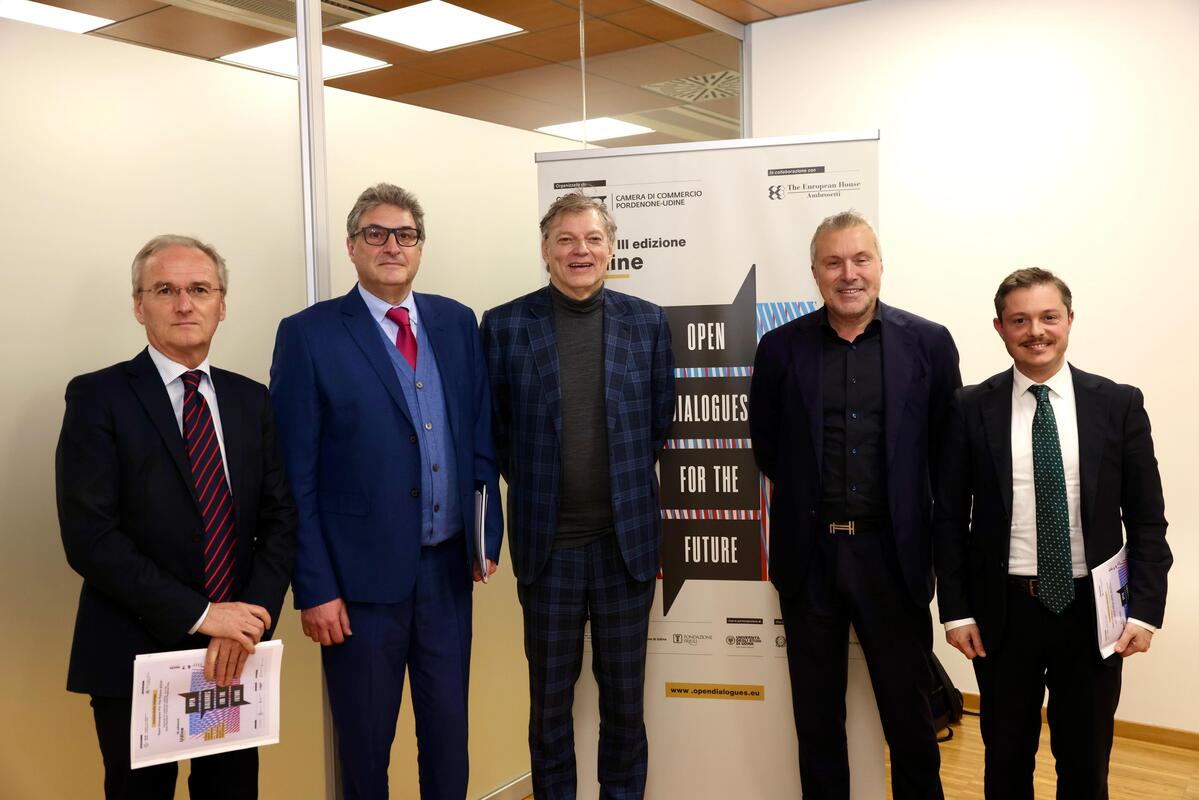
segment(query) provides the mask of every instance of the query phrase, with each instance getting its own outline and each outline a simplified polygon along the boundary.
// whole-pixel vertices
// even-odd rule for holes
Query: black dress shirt
[[[846,341],[829,325],[825,308],[815,312],[822,315],[823,401],[823,477],[821,513],[825,521],[852,520],[886,523],[889,519],[885,459],[882,330],[876,304],[875,317],[852,342]]]

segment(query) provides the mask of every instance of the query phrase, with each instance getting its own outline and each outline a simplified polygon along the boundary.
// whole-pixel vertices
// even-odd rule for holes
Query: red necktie
[[[204,396],[198,391],[202,372],[195,370],[183,373],[185,390],[183,410],[183,436],[190,463],[204,526],[204,568],[205,590],[210,600],[223,603],[231,594],[234,574],[234,548],[237,541],[231,495],[225,474],[222,457],[211,413]]]
[[[417,342],[412,332],[408,310],[403,307],[394,307],[387,312],[386,316],[398,325],[395,343],[398,351],[415,371],[417,360]]]

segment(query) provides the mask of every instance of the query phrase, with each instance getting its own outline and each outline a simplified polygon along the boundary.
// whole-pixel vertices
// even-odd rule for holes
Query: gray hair
[[[826,232],[849,229],[860,226],[864,226],[871,232],[875,245],[876,254],[881,261],[882,256],[879,238],[868,220],[859,212],[853,209],[849,209],[827,217],[819,224],[812,237],[810,245],[810,261],[812,266],[816,265],[817,243],[818,238]]]
[[[1002,320],[1007,295],[1016,290],[1030,288],[1040,285],[1054,285],[1059,291],[1064,305],[1068,314],[1072,312],[1072,293],[1066,283],[1049,270],[1034,267],[1015,270],[1001,282],[994,298],[994,305],[997,319]]]
[[[347,216],[347,236],[352,236],[358,231],[361,216],[379,205],[391,205],[409,212],[412,216],[421,241],[425,241],[424,211],[417,197],[412,193],[398,186],[388,183],[379,183],[366,189],[361,193]]]
[[[617,226],[606,205],[600,199],[588,196],[580,192],[570,192],[554,201],[540,221],[541,236],[543,241],[548,240],[550,228],[555,220],[562,214],[595,211],[599,217],[603,226],[609,243],[615,245]]]
[[[199,250],[211,260],[217,270],[220,292],[225,293],[228,288],[228,273],[225,260],[212,245],[203,242],[193,237],[173,234],[162,234],[154,237],[144,245],[133,259],[131,270],[133,294],[136,296],[141,288],[140,284],[146,263],[155,255],[165,249],[176,246]]]

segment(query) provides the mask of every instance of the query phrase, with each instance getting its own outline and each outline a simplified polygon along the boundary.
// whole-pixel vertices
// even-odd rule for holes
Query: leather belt
[[[870,534],[890,528],[889,522],[873,519],[858,520],[825,520],[821,522],[821,529],[831,535],[839,536],[846,535],[851,536],[861,534]]]
[[[1009,575],[1008,578],[1009,585],[1021,594],[1033,597],[1038,597],[1038,578],[1034,576],[1027,576]],[[1080,585],[1085,583],[1087,579],[1083,578],[1074,578],[1076,592],[1076,596],[1078,596]]]

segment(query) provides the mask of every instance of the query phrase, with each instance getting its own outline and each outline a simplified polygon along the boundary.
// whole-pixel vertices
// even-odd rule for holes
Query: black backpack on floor
[[[938,742],[944,742],[953,739],[953,731],[949,726],[960,722],[963,712],[963,699],[960,691],[956,689],[941,663],[935,654],[930,653],[930,665],[933,683],[930,698],[935,730],[938,732]]]

